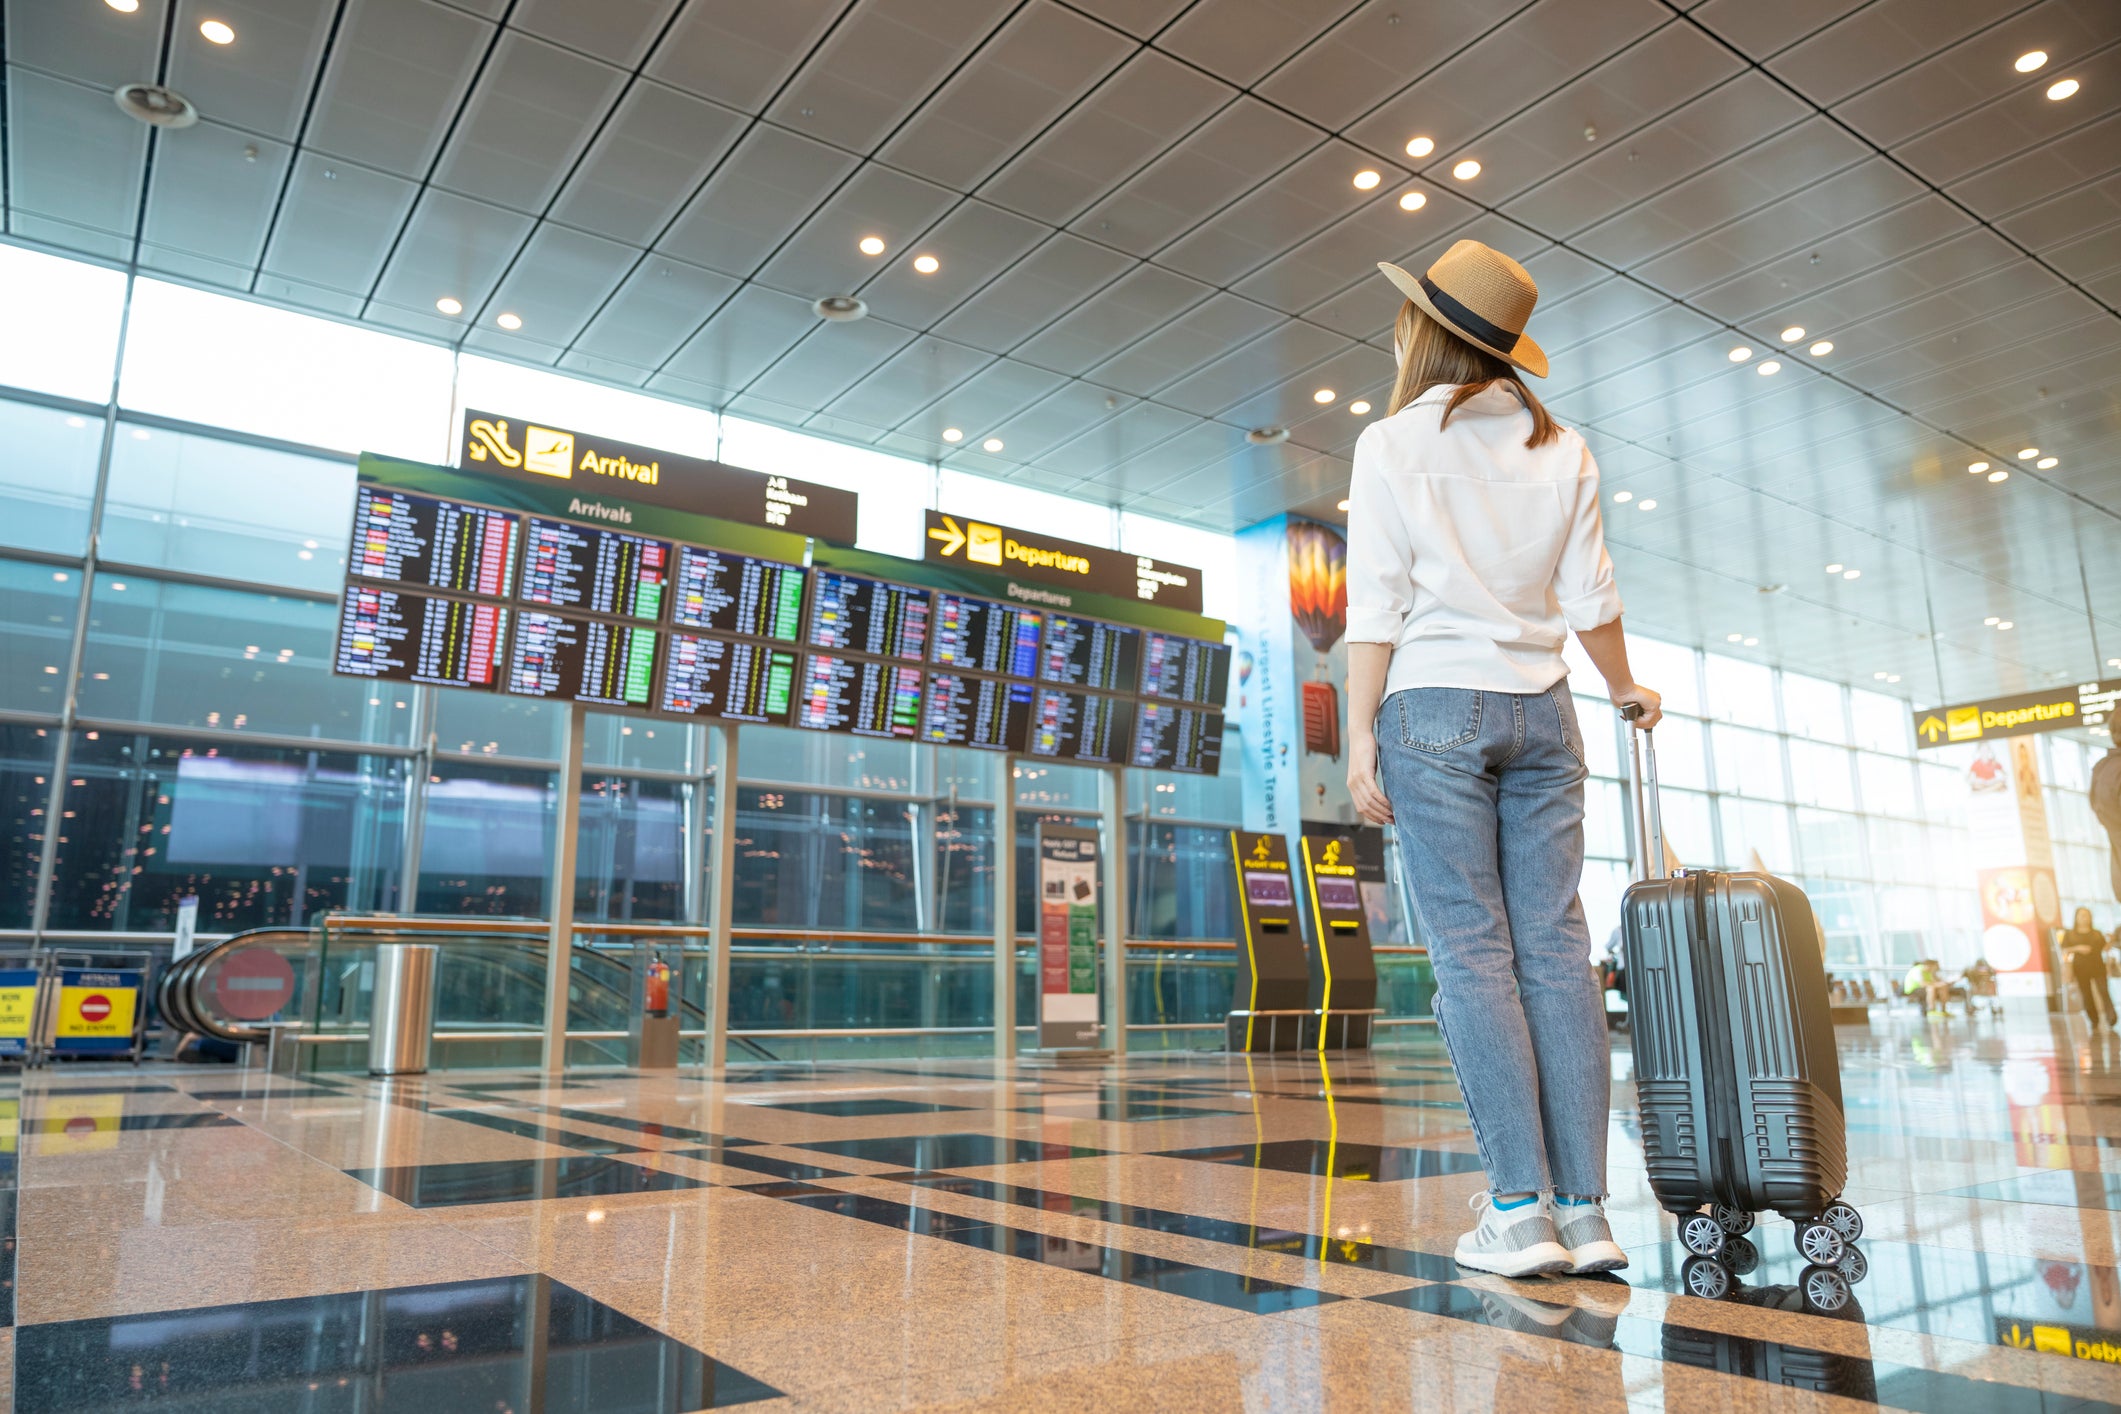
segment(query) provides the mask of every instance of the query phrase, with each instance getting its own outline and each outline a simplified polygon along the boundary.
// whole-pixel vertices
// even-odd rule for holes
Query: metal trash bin
[[[421,1074],[428,1071],[433,1030],[434,987],[438,948],[430,944],[385,944],[376,948],[368,1069],[371,1075]]]

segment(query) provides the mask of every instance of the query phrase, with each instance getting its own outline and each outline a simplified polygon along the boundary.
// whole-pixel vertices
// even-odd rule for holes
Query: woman
[[[1480,1220],[1457,1244],[1459,1264],[1507,1276],[1612,1270],[1627,1263],[1603,1216],[1610,1081],[1605,1017],[1577,892],[1583,859],[1584,750],[1560,651],[1571,628],[1605,679],[1615,705],[1639,707],[1642,730],[1660,720],[1660,696],[1632,680],[1601,523],[1597,468],[1579,435],[1556,424],[1517,373],[1547,374],[1547,357],[1524,332],[1538,289],[1520,264],[1478,242],[1460,240],[1419,279],[1392,265],[1379,266],[1405,296],[1394,333],[1398,373],[1385,418],[1365,430],[1355,452],[1349,518],[1349,786],[1358,811],[1377,824],[1399,820],[1398,838],[1437,980],[1436,1015],[1468,1106],[1489,1189],[1472,1200]]]
[[[2115,1023],[2116,1011],[2109,987],[2104,957],[2105,939],[2094,924],[2090,908],[2080,907],[2075,912],[2072,927],[2057,940],[2069,971],[2080,988],[2088,1020],[2094,1029],[2103,1024],[2111,1028]]]

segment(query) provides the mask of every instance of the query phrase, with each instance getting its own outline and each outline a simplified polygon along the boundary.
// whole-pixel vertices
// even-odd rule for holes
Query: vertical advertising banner
[[[1041,823],[1038,828],[1039,939],[1039,1048],[1095,1048],[1099,1038],[1098,962],[1099,958],[1098,903],[1100,876],[1099,836],[1095,830]]]
[[[1980,742],[1966,770],[1969,799],[1970,851],[1976,868],[1983,929],[1981,940],[1984,957],[1998,972],[1998,995],[2043,996],[2054,990],[2048,962],[2051,932],[2061,924],[2061,908],[2034,743],[2026,737]]]
[[[1293,674],[1293,623],[1288,612],[1288,518],[1282,515],[1240,531],[1236,537],[1239,580],[1244,585],[1236,664],[1239,723],[1243,740],[1242,762],[1243,824],[1248,831],[1289,836],[1298,830],[1301,813],[1297,741],[1299,701]]]

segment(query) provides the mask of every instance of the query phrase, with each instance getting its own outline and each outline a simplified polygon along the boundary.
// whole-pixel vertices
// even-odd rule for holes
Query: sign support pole
[[[544,1029],[541,1068],[551,1074],[563,1073],[566,1063],[566,1030],[568,1025],[581,781],[587,708],[578,702],[569,706],[561,745],[550,874],[550,898]]]
[[[1125,1055],[1127,1046],[1126,941],[1127,930],[1126,903],[1128,896],[1128,842],[1125,835],[1124,800],[1124,767],[1112,766],[1099,770],[1101,811],[1107,859],[1104,884],[1107,1015],[1105,1046],[1117,1060]]]
[[[997,1061],[1013,1061],[1016,1055],[1016,902],[1015,863],[1016,814],[1015,757],[1004,752],[999,771],[1000,778],[993,818],[992,912],[994,941],[993,983],[994,991],[994,1054]]]
[[[712,880],[710,932],[709,996],[706,1001],[705,1065],[710,1075],[727,1064],[733,915],[739,726],[717,722],[711,729],[716,748],[712,818]]]

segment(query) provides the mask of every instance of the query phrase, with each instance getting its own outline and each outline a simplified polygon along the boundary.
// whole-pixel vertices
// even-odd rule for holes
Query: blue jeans
[[[1437,986],[1437,1020],[1466,1100],[1483,1165],[1494,1193],[1554,1192],[1603,1198],[1611,1072],[1603,1000],[1590,963],[1590,938],[1578,896],[1583,860],[1584,759],[1582,739],[1566,685],[1535,696],[1442,687],[1402,690],[1384,701],[1377,723],[1381,783],[1394,811],[1407,880],[1427,938]]]

